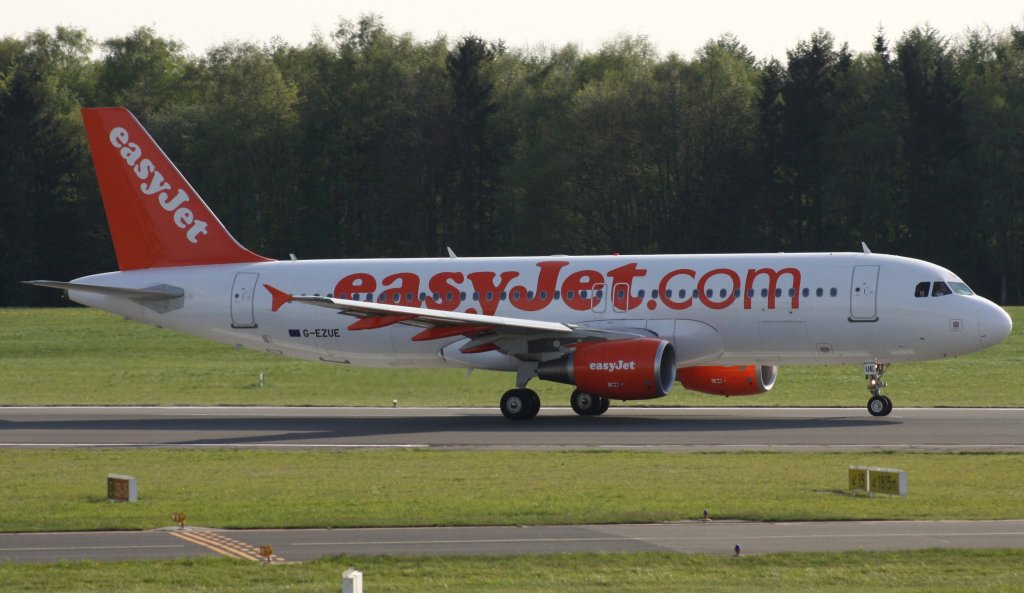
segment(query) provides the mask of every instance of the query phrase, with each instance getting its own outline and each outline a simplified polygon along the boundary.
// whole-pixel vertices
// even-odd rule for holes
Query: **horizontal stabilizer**
[[[28,285],[52,288],[68,291],[76,291],[110,296],[139,301],[160,301],[184,297],[184,290],[178,287],[166,285],[160,285],[141,289],[103,286],[44,280],[36,281],[24,281],[23,283]]]

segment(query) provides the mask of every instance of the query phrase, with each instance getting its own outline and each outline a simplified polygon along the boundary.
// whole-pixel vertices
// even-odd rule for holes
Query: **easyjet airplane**
[[[573,385],[570,405],[579,415],[600,415],[612,401],[665,397],[677,379],[687,389],[727,396],[760,394],[773,388],[779,364],[863,364],[869,383],[868,411],[875,416],[889,415],[893,403],[881,393],[883,373],[890,363],[947,358],[975,352],[1004,341],[1012,325],[1006,311],[974,293],[952,272],[924,261],[869,253],[838,253],[470,258],[396,259],[277,261],[261,257],[239,245],[130,112],[117,107],[82,110],[120,271],[79,278],[70,282],[34,281],[29,284],[62,289],[72,300],[141,322],[263,352],[332,363],[382,367],[457,367],[514,372],[516,386],[501,397],[500,409],[508,419],[531,419],[540,409],[539,397],[526,386],[534,378]]]

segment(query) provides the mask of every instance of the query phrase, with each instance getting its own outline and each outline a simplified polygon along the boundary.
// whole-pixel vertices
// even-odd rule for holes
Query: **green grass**
[[[0,309],[0,405],[101,404],[318,405],[389,406],[396,398],[402,406],[496,406],[500,395],[514,383],[511,374],[479,371],[466,378],[463,370],[441,369],[422,370],[365,369],[307,362],[246,351],[123,320],[107,313],[80,308],[54,309]],[[954,360],[895,365],[887,375],[889,393],[898,406],[1023,406],[1024,394],[1024,307],[1009,308],[1015,324],[1012,336],[1004,343],[986,351]],[[864,406],[868,395],[859,365],[836,367],[783,367],[775,390],[758,397],[726,398],[688,392],[677,386],[671,395],[639,405],[702,406],[714,405],[799,406]],[[570,387],[535,380],[530,386],[539,392],[546,406],[566,406]],[[267,385],[259,388],[259,373],[265,373]]]
[[[5,450],[0,450],[4,478],[0,483],[0,530],[9,531],[145,529],[171,525],[172,512],[186,512],[189,525],[230,528],[342,527],[359,526],[566,524],[652,522],[698,518],[705,507],[716,517],[759,521],[877,519],[1024,519],[1024,454],[838,453],[693,453],[600,451],[578,452],[507,452],[396,450],[355,451],[161,450]],[[855,496],[845,493],[848,465],[895,467],[908,472],[910,496]],[[106,502],[105,478],[108,473],[126,473],[139,479],[139,502],[132,504]]]
[[[551,592],[568,593],[602,591],[716,593],[750,592],[773,593],[809,592],[844,593],[885,591],[889,593],[1004,593],[1019,592],[1024,581],[1024,550],[926,550],[899,552],[858,552],[748,556],[740,557],[647,553],[625,554],[580,554],[468,557],[331,558],[300,564],[264,566],[249,562],[223,559],[100,563],[82,562],[51,564],[0,564],[0,591],[24,593],[59,591],[70,593],[102,591],[109,592],[157,593],[187,591],[195,593],[264,593],[341,591],[341,573],[352,565],[364,573],[364,590],[373,592],[518,593]]]

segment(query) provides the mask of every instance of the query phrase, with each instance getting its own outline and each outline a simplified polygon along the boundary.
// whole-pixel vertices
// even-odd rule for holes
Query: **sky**
[[[880,24],[892,42],[913,26],[928,24],[948,36],[957,36],[972,28],[988,27],[997,31],[1024,26],[1024,4],[1014,0],[974,0],[966,2],[923,0],[864,0],[852,3],[824,0],[705,0],[701,2],[638,0],[518,0],[499,2],[476,0],[291,0],[287,2],[224,0],[178,0],[158,3],[105,0],[20,0],[5,9],[0,20],[0,36],[19,36],[39,28],[51,30],[58,25],[82,27],[97,40],[126,35],[139,26],[152,26],[159,35],[182,40],[192,53],[200,54],[215,45],[234,40],[264,43],[277,36],[294,45],[305,44],[317,32],[328,36],[342,18],[355,21],[364,13],[378,14],[393,33],[409,32],[424,42],[443,34],[454,39],[470,33],[491,41],[502,39],[512,48],[558,46],[572,42],[591,52],[620,34],[645,35],[663,55],[672,52],[688,58],[708,40],[732,32],[757,58],[784,57],[786,51],[821,27],[834,35],[839,45],[846,41],[854,51],[868,51]]]

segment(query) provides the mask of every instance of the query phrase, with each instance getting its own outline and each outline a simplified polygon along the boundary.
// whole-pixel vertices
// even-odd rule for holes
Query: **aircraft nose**
[[[1003,342],[1010,335],[1012,328],[1012,322],[1010,317],[1005,310],[993,303],[988,303],[988,305],[981,314],[978,323],[980,338],[983,347],[987,348]]]

